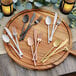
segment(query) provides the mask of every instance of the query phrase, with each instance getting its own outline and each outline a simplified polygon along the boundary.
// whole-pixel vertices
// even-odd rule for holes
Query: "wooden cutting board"
[[[73,50],[72,49],[72,36],[71,31],[69,27],[64,21],[63,19],[60,25],[59,25],[54,35],[53,40],[49,45],[47,40],[48,40],[47,24],[46,26],[45,21],[46,16],[50,16],[51,18],[50,33],[51,36],[51,32],[54,18],[55,13],[50,11],[43,10],[37,9],[33,9],[31,10],[27,10],[21,11],[21,12],[17,14],[9,20],[9,21],[6,26],[11,32],[12,34],[12,27],[16,27],[18,35],[18,40],[19,40],[21,31],[23,26],[23,22],[22,20],[25,14],[28,14],[30,18],[31,18],[31,17],[34,11],[36,14],[36,16],[34,20],[36,20],[39,16],[43,16],[43,17],[42,21],[38,24],[33,26],[27,33],[25,39],[23,41],[19,41],[19,44],[21,51],[22,49],[23,54],[23,58],[21,60],[10,46],[5,43],[4,44],[5,47],[8,54],[15,62],[24,67],[27,68],[35,70],[43,70],[48,69],[54,67],[59,64],[63,62],[66,57],[68,56],[69,52],[62,51],[62,52],[49,58],[48,61],[44,62],[46,63],[41,63],[40,61],[41,59],[48,51],[50,49],[53,47],[53,42],[57,39],[59,39],[63,41],[67,38],[69,41],[66,45],[70,47],[69,49]],[[34,66],[32,59],[32,56],[31,49],[28,45],[27,43],[27,39],[29,36],[33,38],[33,30],[36,29],[37,29],[39,34],[41,32],[43,34],[42,38],[42,42],[39,44],[38,51],[37,50],[38,55],[37,66]],[[25,30],[27,26],[29,22],[25,25]],[[12,41],[13,40],[10,40],[13,45],[14,45]],[[5,30],[4,33],[6,33]]]

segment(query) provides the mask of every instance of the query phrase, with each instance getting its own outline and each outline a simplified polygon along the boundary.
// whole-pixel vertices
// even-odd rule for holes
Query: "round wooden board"
[[[34,11],[36,14],[36,16],[34,20],[36,20],[39,16],[43,16],[43,18],[41,22],[37,25],[35,25],[30,29],[26,35],[25,39],[23,41],[19,41],[19,44],[21,51],[22,49],[23,54],[23,58],[21,60],[10,46],[9,48],[9,45],[8,45],[4,43],[4,45],[9,56],[16,62],[20,65],[26,68],[28,68],[36,70],[43,70],[51,68],[59,64],[64,61],[64,60],[68,55],[70,53],[66,52],[62,52],[49,58],[48,61],[44,62],[46,63],[41,63],[40,61],[43,56],[48,52],[48,50],[52,48],[53,44],[53,42],[57,39],[59,39],[63,41],[67,38],[68,40],[69,38],[69,42],[66,44],[70,46],[71,49],[72,47],[72,37],[71,32],[69,27],[64,21],[63,19],[61,23],[58,27],[54,35],[53,40],[49,45],[47,42],[48,38],[47,37],[47,33],[48,35],[47,30],[47,25],[45,24],[45,20],[46,16],[50,16],[51,18],[50,32],[50,36],[51,34],[52,26],[54,17],[54,13],[49,11],[37,9],[37,10],[35,9],[31,9],[33,10],[26,10],[22,11],[14,16],[14,17],[11,18],[7,24],[6,27],[8,27],[8,28],[11,32],[12,34],[12,27],[15,26],[17,30],[18,36],[18,40],[19,40],[21,31],[23,26],[23,24],[22,20],[24,15],[27,14],[28,14],[30,18],[31,18],[31,17]],[[36,29],[37,29],[39,34],[40,32],[44,35],[42,35],[42,41],[39,45],[38,50],[38,55],[37,66],[34,66],[32,59],[31,49],[30,48],[27,43],[27,39],[30,35],[33,39],[33,30]],[[27,23],[25,27],[25,30],[28,24],[29,23]],[[12,40],[10,40],[12,44],[13,44]],[[5,30],[4,33],[6,33]]]

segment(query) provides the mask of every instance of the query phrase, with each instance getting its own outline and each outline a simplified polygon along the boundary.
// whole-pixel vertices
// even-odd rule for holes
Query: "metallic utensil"
[[[21,35],[24,31],[24,28],[26,23],[28,22],[29,18],[30,17],[26,14],[27,15],[24,15],[23,20],[24,26],[23,24]]]
[[[57,54],[63,51],[68,51],[68,47],[66,46],[62,49],[57,51],[56,53],[52,54],[52,56]]]
[[[42,21],[42,16],[38,16],[40,17],[36,20],[34,22],[32,25],[34,25],[40,23],[41,19]]]
[[[35,17],[35,13],[33,13],[33,15],[29,23],[27,29],[30,25],[31,26],[32,23]],[[22,33],[20,36],[20,40],[19,38],[20,41],[23,40],[26,34],[26,29],[23,35]]]
[[[55,27],[54,32],[56,31],[58,25],[59,26],[61,22],[61,19],[58,19],[57,23]]]
[[[12,32],[14,37],[15,37],[18,49],[19,48],[20,49],[17,37],[17,32],[15,27],[12,27]],[[20,55],[22,53],[20,50]]]
[[[55,55],[63,51],[68,51],[68,48],[65,46],[63,49],[59,50],[55,53],[50,56],[50,57]]]
[[[50,54],[50,53],[53,49],[58,47],[60,45],[61,41],[62,40],[56,39],[58,40],[54,41],[53,46],[44,56],[41,60],[41,62],[45,61],[43,60],[47,58],[48,54]]]
[[[9,44],[14,50],[21,59],[22,57],[14,47],[10,42],[10,41],[9,37],[5,34],[4,35],[3,33],[2,38],[4,42]]]
[[[32,25],[27,27],[26,29],[20,36],[24,35],[26,32],[27,34],[27,32],[32,26],[37,24],[40,23],[41,19],[42,21],[42,16],[40,16],[37,20],[36,19]]]
[[[49,25],[51,24],[51,20],[50,16],[47,16],[45,20],[45,21],[48,26],[48,43],[50,43],[49,40]]]
[[[38,34],[37,43],[34,55],[36,58],[37,61],[37,49],[39,44],[42,40],[42,34],[40,34],[42,33]]]
[[[28,40],[28,44],[31,48],[33,58],[34,56],[34,54],[33,47],[32,47],[34,43],[33,39],[30,37],[28,37],[27,42]],[[36,62],[34,57],[33,59],[35,67],[36,66]]]
[[[36,51],[37,39],[37,32],[38,32],[35,28],[34,30],[34,37],[35,49]]]
[[[18,50],[21,56],[23,56],[23,54],[19,47],[17,45],[14,39],[13,38],[13,37],[10,31],[7,27],[4,27],[5,30],[11,39],[14,43]]]
[[[55,15],[53,25],[51,36],[49,39],[49,41],[53,41],[52,40],[54,32],[54,29],[57,18],[57,13],[55,11]]]
[[[17,37],[17,32],[15,27],[12,27],[12,32],[14,37],[15,37],[18,48],[19,46],[19,45]]]
[[[59,47],[57,48],[51,53],[46,57],[47,58],[42,61],[43,63],[48,60],[48,58],[52,56],[55,52],[65,45],[68,41],[68,39],[65,40],[65,41],[61,43]]]

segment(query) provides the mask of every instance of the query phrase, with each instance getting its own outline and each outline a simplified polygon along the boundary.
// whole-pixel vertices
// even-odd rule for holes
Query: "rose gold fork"
[[[38,35],[36,48],[35,51],[34,55],[36,58],[37,61],[37,49],[39,44],[42,40],[42,34],[40,32]]]

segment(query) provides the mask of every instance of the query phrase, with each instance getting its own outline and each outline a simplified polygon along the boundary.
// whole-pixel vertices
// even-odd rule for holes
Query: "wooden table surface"
[[[64,61],[64,62],[52,69],[47,70],[43,71],[39,71],[33,70],[35,71],[27,69],[20,66],[13,61],[7,54],[3,45],[3,42],[1,36],[3,32],[3,29],[4,27],[11,17],[12,16],[9,17],[4,17],[4,18],[0,20],[0,24],[3,26],[0,26],[0,55],[1,53],[0,58],[0,76],[58,76],[70,73],[76,72],[76,57],[75,57],[71,55],[68,56]],[[73,38],[72,37],[73,41],[72,39],[73,45],[73,50],[76,50],[76,28],[72,29],[71,28],[72,34],[72,36]],[[69,20],[68,20],[67,16],[60,13],[59,10],[53,10],[53,7],[51,10],[51,7],[46,8],[48,7],[44,7],[43,9],[46,9],[47,8],[47,10],[57,11],[58,12],[60,16],[64,18],[65,22],[67,22],[67,24],[69,24]]]

